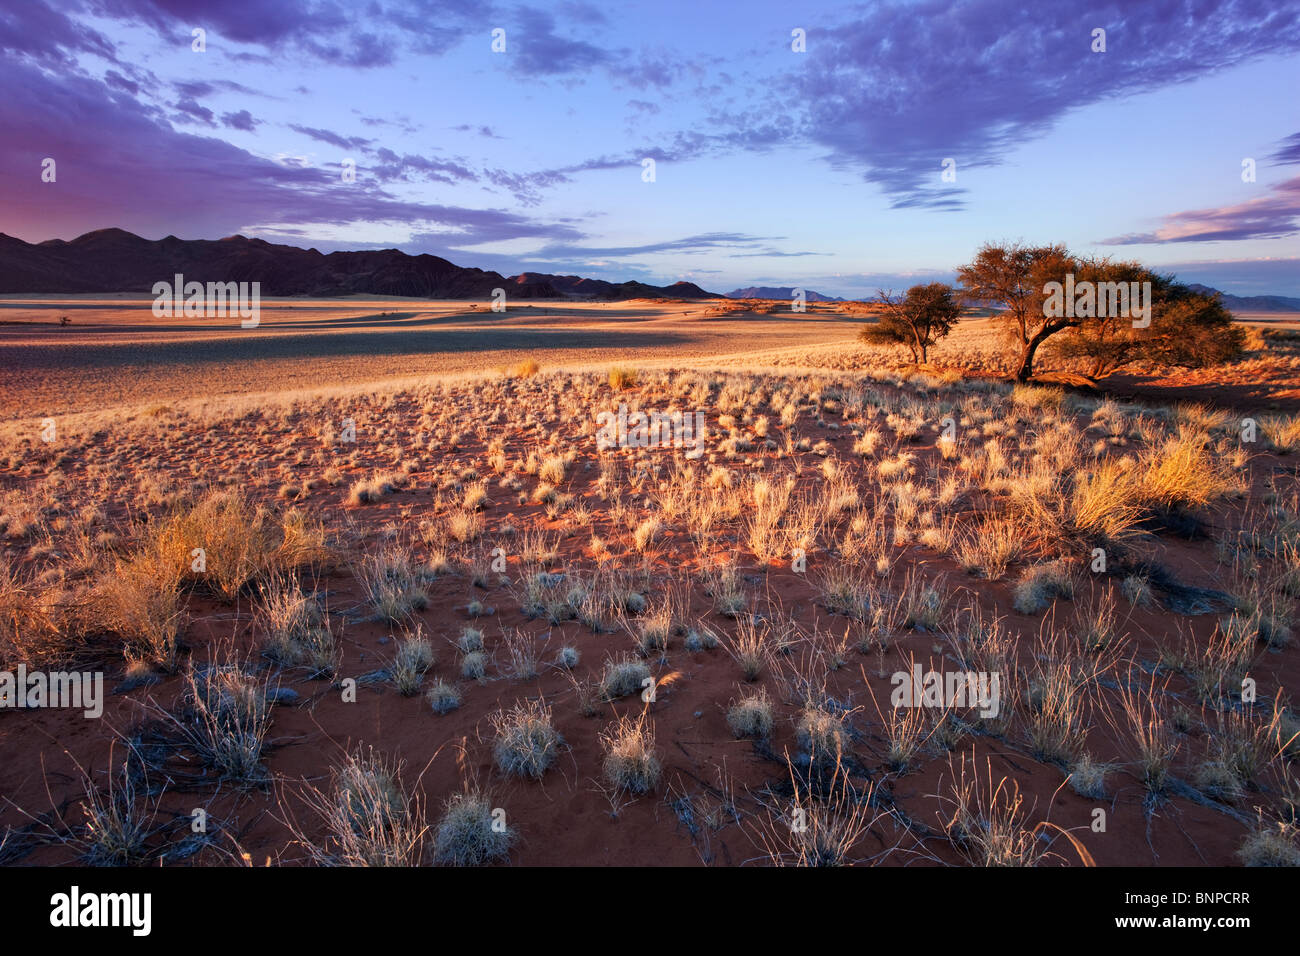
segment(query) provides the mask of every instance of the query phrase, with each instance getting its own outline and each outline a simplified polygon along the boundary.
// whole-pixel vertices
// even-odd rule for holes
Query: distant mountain
[[[750,287],[738,289],[726,294],[725,298],[736,299],[764,299],[787,300],[793,299],[795,287]],[[838,297],[827,296],[812,290],[804,289],[805,301],[816,302],[841,302],[846,300]]]
[[[719,294],[705,291],[693,283],[680,281],[669,286],[660,287],[634,281],[619,283],[570,275],[566,276],[538,273],[523,273],[510,279],[514,283],[546,283],[564,295],[613,299],[650,298],[723,298]]]
[[[1273,295],[1253,296],[1237,296],[1197,283],[1189,283],[1188,287],[1196,292],[1207,295],[1214,294],[1220,295],[1224,306],[1232,312],[1300,312],[1300,298]]]
[[[361,294],[440,298],[490,298],[495,288],[504,288],[511,299],[559,299],[571,294],[602,298],[718,298],[689,282],[660,287],[634,282],[615,284],[598,280],[530,274],[506,278],[495,272],[458,266],[442,258],[425,254],[412,256],[395,249],[330,253],[271,243],[238,235],[219,240],[183,240],[173,236],[150,241],[119,228],[93,231],[71,241],[53,240],[32,244],[0,233],[0,293],[150,293],[154,284],[182,273],[186,282],[258,281],[262,296],[302,296],[323,297]]]

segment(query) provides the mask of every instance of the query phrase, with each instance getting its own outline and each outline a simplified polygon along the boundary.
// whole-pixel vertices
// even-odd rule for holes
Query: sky
[[[848,298],[952,277],[985,241],[1065,242],[1075,253],[1128,259],[1239,295],[1300,293],[1300,0],[1134,0],[1095,4],[1049,0],[942,0],[938,2],[634,2],[478,3],[467,0],[225,0],[5,0],[0,19],[0,232],[33,242],[117,226],[150,238],[212,239],[238,234],[323,250],[397,248],[509,274],[533,271],[665,284],[686,279],[718,293],[750,285],[795,286]],[[54,182],[41,178],[47,159],[54,160]]]

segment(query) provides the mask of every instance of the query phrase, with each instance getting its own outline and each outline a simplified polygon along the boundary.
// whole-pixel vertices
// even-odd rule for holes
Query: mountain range
[[[492,271],[458,266],[443,258],[427,254],[411,255],[395,249],[327,253],[237,235],[218,240],[184,240],[171,236],[152,241],[118,228],[92,231],[70,241],[55,239],[34,244],[0,233],[0,294],[151,293],[154,282],[171,281],[178,272],[191,282],[261,282],[261,296],[333,297],[353,294],[461,299],[491,299],[495,289],[504,288],[508,299],[554,299],[577,298],[611,300],[642,298],[708,299],[713,298],[791,300],[795,287],[747,287],[720,296],[688,281],[661,286],[632,281],[618,283],[578,276],[528,272],[506,277]],[[1200,293],[1219,293],[1225,306],[1235,312],[1300,312],[1300,298],[1275,295],[1239,296],[1194,283],[1189,286]],[[805,289],[807,302],[841,302],[846,300]]]
[[[759,299],[792,300],[795,287],[749,287],[735,290],[725,294],[725,298],[736,299]],[[812,290],[804,289],[805,300],[812,302],[841,302],[845,299],[825,295]]]
[[[575,297],[621,300],[635,298],[721,298],[687,281],[661,287],[638,282],[611,283],[602,280],[534,273],[505,277],[495,272],[459,266],[429,254],[409,255],[395,249],[328,253],[237,235],[218,240],[184,240],[171,236],[152,241],[117,228],[92,231],[70,241],[56,239],[32,244],[0,233],[0,293],[151,293],[153,285],[181,273],[187,282],[260,282],[260,295],[325,297],[361,294],[440,298],[492,298],[494,288],[505,288],[507,298],[548,299]]]
[[[1275,295],[1245,296],[1232,295],[1198,283],[1189,283],[1188,287],[1199,293],[1207,295],[1216,294],[1220,295],[1224,307],[1233,312],[1300,312],[1300,298]]]

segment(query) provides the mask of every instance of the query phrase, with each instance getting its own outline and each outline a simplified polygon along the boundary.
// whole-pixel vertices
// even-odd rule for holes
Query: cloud
[[[344,150],[351,150],[364,149],[375,141],[371,139],[362,137],[346,137],[328,130],[295,124],[289,124],[289,128],[301,134],[313,139]]]
[[[1271,187],[1267,196],[1234,205],[1174,213],[1163,217],[1162,225],[1150,232],[1130,234],[1101,240],[1106,245],[1121,245],[1282,238],[1300,233],[1300,176]]]
[[[116,63],[116,47],[99,32],[77,22],[67,15],[37,0],[0,6],[0,53],[54,68],[75,66],[76,54],[91,54]]]
[[[86,0],[86,6],[98,16],[145,24],[161,36],[189,46],[191,29],[201,27],[207,31],[208,51],[223,50],[237,59],[273,64],[275,58],[242,50],[229,49],[227,41],[280,54],[291,51],[333,65],[366,69],[391,65],[402,48],[423,54],[441,53],[460,43],[490,9],[462,0],[411,0],[398,4],[349,4],[341,0],[224,0],[220,3],[197,4],[192,0]]]
[[[790,252],[784,252],[769,248],[758,252],[740,253],[731,254],[728,258],[792,258],[816,256],[831,256],[833,253],[821,253],[808,251]]]
[[[1270,156],[1271,161],[1280,165],[1300,164],[1300,131],[1283,140],[1278,150]]]
[[[572,220],[535,220],[516,212],[401,200],[374,183],[342,183],[336,169],[320,169],[263,159],[218,138],[177,131],[152,108],[85,75],[52,75],[15,59],[0,59],[0,130],[0,167],[14,172],[0,179],[0,207],[6,211],[6,231],[38,241],[55,236],[70,238],[88,230],[113,225],[147,236],[175,234],[191,237],[216,237],[275,223],[304,228],[388,222],[442,236],[445,241],[468,245],[522,238],[553,242],[573,242],[586,237]],[[47,156],[57,161],[57,182],[40,182],[40,161]]]
[[[656,253],[698,254],[721,249],[753,247],[761,242],[781,239],[785,237],[750,236],[742,233],[717,232],[634,246],[599,247],[557,244],[547,245],[532,255],[538,259],[619,258]]]
[[[236,112],[228,112],[222,115],[222,123],[227,127],[249,132],[253,131],[256,125],[260,125],[262,121],[255,119],[247,109]]]
[[[461,124],[451,127],[454,131],[462,132],[468,132],[472,131],[485,138],[496,139],[502,139],[504,138],[493,131],[492,127],[485,125]]]
[[[959,172],[998,163],[1020,144],[1045,132],[1068,112],[1109,99],[1162,88],[1219,71],[1263,55],[1292,53],[1300,44],[1300,20],[1293,5],[1269,0],[1224,0],[1213,5],[1211,17],[1200,0],[1169,0],[1147,4],[1103,2],[1084,9],[1074,0],[1038,0],[1028,9],[1021,0],[925,0],[919,3],[888,2],[870,5],[858,17],[808,31],[808,51],[783,82],[794,85],[787,108],[801,116],[806,138],[826,148],[830,162],[880,186],[898,208],[958,209],[962,198],[940,179],[942,159],[954,157]],[[1093,28],[1107,30],[1105,53],[1091,52]]]
[[[412,154],[400,156],[388,148],[382,148],[374,152],[375,163],[366,168],[379,182],[387,183],[400,181],[411,182],[413,173],[426,180],[451,184],[461,181],[478,181],[478,175],[463,164],[450,161],[432,159]]]
[[[530,76],[548,76],[574,73],[609,61],[612,55],[607,51],[584,41],[560,36],[555,33],[555,18],[546,11],[530,7],[520,7],[516,14],[517,28],[507,28],[507,55],[512,58],[512,64],[517,71]]]
[[[210,126],[216,126],[213,111],[203,106],[191,97],[184,97],[173,104],[177,112],[177,119],[181,122],[192,122]]]

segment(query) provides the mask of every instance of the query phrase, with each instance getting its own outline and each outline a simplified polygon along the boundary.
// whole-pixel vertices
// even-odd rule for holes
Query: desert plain
[[[1228,865],[1296,861],[1300,575],[1300,339],[1295,316],[1237,316],[1253,331],[1239,360],[1199,371],[1135,368],[1085,387],[1047,358],[1031,384],[1010,383],[990,318],[969,314],[921,367],[856,338],[869,306],[719,301],[538,302],[493,313],[489,303],[367,298],[265,301],[255,330],[229,320],[155,319],[142,296],[0,298],[0,664],[104,676],[103,714],[0,708],[0,863],[177,865],[496,864]],[[640,438],[601,448],[598,415],[704,412],[705,433],[687,444]],[[907,697],[931,673],[996,676],[996,700]]]

